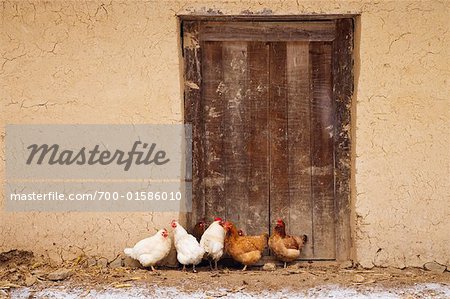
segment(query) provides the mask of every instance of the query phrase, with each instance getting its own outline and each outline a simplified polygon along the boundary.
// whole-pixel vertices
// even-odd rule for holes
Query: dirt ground
[[[198,273],[184,272],[178,269],[160,267],[155,273],[146,269],[119,267],[89,266],[85,258],[81,257],[63,265],[53,266],[33,257],[32,253],[21,251],[13,251],[0,254],[0,297],[29,298],[60,297],[62,296],[45,294],[44,290],[77,290],[74,297],[92,297],[106,290],[119,290],[121,295],[136,293],[136,289],[148,290],[161,287],[176,293],[197,294],[201,298],[209,297],[213,298],[226,297],[235,294],[258,296],[266,297],[270,294],[282,294],[278,297],[293,297],[287,294],[304,292],[312,289],[320,292],[312,296],[321,297],[321,288],[328,289],[332,286],[337,286],[342,289],[365,292],[378,289],[383,291],[400,290],[400,297],[421,298],[437,297],[448,298],[450,294],[450,272],[439,273],[416,268],[399,269],[387,268],[377,268],[366,270],[353,267],[344,268],[334,263],[314,262],[316,263],[301,262],[284,269],[280,267],[273,271],[264,271],[259,267],[251,268],[244,273],[237,268],[222,267],[217,271],[210,271],[208,267],[198,267]],[[438,285],[440,289],[430,288],[410,293],[401,290],[406,287],[423,286]]]

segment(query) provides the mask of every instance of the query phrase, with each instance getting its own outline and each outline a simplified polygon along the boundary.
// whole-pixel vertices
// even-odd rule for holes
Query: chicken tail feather
[[[296,236],[294,236],[294,238],[298,244],[300,248],[304,246],[306,244],[307,240],[307,236],[305,235],[304,235],[300,237]]]

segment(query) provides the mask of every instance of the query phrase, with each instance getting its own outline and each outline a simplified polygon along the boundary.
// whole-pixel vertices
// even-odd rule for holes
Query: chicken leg
[[[242,270],[242,271],[246,271],[247,267],[247,265],[245,265],[243,269]]]
[[[151,269],[153,273],[154,272],[156,271],[153,265],[151,265]]]
[[[195,265],[193,263],[193,273],[197,273],[196,268],[195,270]]]

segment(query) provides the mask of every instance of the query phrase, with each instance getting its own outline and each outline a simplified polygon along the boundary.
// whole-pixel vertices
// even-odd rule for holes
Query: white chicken
[[[124,253],[128,256],[139,261],[144,267],[150,266],[153,272],[155,270],[154,265],[168,256],[171,248],[171,240],[168,236],[168,232],[165,228],[158,231],[157,233],[150,237],[142,240],[136,243],[133,248],[125,248]]]
[[[177,253],[177,259],[183,266],[183,272],[185,269],[186,265],[192,265],[194,274],[196,271],[195,266],[200,263],[203,257],[205,252],[196,239],[193,235],[187,233],[187,232],[176,220],[172,220],[171,225],[174,230],[174,243]]]
[[[213,260],[215,264],[215,270],[217,270],[217,261],[222,257],[224,250],[225,231],[223,227],[223,223],[221,218],[215,218],[214,222],[206,229],[201,238],[200,243],[201,246],[207,254],[207,255],[210,260],[210,266],[212,269],[211,260]]]

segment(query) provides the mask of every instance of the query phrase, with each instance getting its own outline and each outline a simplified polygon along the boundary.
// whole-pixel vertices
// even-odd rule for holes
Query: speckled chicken
[[[233,223],[229,222],[225,222],[224,227],[226,231],[225,244],[225,248],[227,253],[235,260],[243,264],[244,266],[243,271],[246,271],[247,266],[252,265],[256,263],[262,258],[262,254],[264,250],[267,245],[268,234],[266,233],[259,236],[240,236],[236,228]]]
[[[275,256],[280,261],[284,262],[284,266],[286,269],[286,263],[291,262],[298,259],[301,253],[301,251],[307,241],[307,237],[308,236],[304,235],[300,237],[287,235],[286,233],[284,220],[278,219],[273,233],[269,239],[269,247],[271,251]]]

